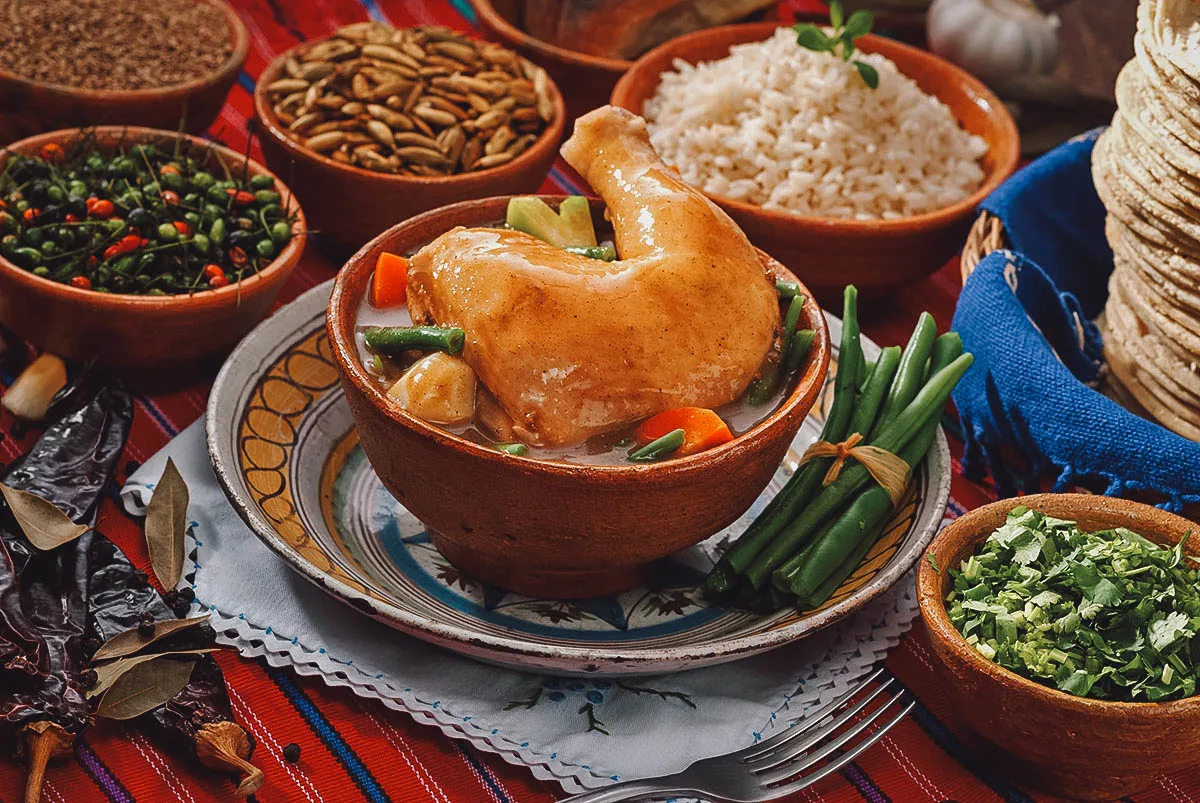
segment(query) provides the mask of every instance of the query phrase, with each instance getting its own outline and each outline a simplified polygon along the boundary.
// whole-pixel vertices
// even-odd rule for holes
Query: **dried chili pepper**
[[[11,579],[17,587],[27,638],[36,640],[41,649],[37,664],[40,676],[14,687],[0,702],[0,736],[17,743],[30,761],[27,798],[36,801],[47,761],[68,751],[76,735],[88,724],[91,715],[83,684],[90,551],[94,533],[89,531],[76,540],[46,552],[38,551],[29,543],[6,508],[0,522],[0,534],[11,568]],[[41,495],[77,522],[93,523],[100,503],[111,482],[132,422],[132,398],[122,388],[78,385],[55,408],[68,411],[49,427],[29,452],[12,466],[4,479],[8,486]]]
[[[210,655],[198,657],[188,684],[168,702],[139,717],[136,723],[157,740],[170,748],[195,756],[204,766],[242,774],[237,792],[244,795],[254,792],[263,782],[262,771],[248,762],[254,747],[253,739],[235,720],[220,668]],[[161,594],[147,582],[146,575],[135,568],[120,548],[103,538],[97,538],[92,547],[92,575],[90,583],[91,635],[92,652],[114,635],[139,626],[142,622],[175,619],[175,615]],[[212,646],[213,640],[212,628],[202,627],[183,632],[164,641],[163,649],[191,650]]]

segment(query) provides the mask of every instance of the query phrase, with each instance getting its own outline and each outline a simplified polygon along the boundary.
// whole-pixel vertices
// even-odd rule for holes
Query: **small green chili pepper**
[[[525,456],[528,450],[526,444],[522,443],[499,443],[493,444],[493,448],[497,451],[514,456]]]
[[[175,227],[170,223],[163,223],[158,226],[156,231],[158,239],[163,242],[173,242],[177,241],[179,237],[179,233]]]
[[[224,218],[218,218],[213,223],[209,232],[209,237],[214,244],[219,245],[224,243],[226,236],[226,224]]]
[[[281,195],[277,191],[271,190],[259,190],[254,193],[255,201],[262,204],[278,204],[281,200]]]
[[[185,188],[185,183],[183,178],[178,172],[167,172],[160,175],[158,180],[161,187],[177,192],[182,192]]]
[[[274,178],[268,174],[260,174],[252,177],[249,182],[249,186],[254,190],[269,190],[274,188],[275,184]]]
[[[207,255],[211,248],[211,242],[208,236],[201,233],[193,236],[191,241],[193,246],[200,255]]]
[[[206,191],[215,184],[215,179],[210,173],[202,171],[194,174],[191,178],[191,183],[193,187],[202,192]]]
[[[217,183],[209,187],[206,192],[206,197],[213,203],[219,205],[224,209],[228,208],[230,197],[225,191],[226,188]]]
[[[262,239],[257,242],[256,249],[258,256],[264,259],[269,260],[274,258],[279,251],[272,240],[268,239]]]
[[[53,203],[62,203],[66,198],[66,194],[60,186],[56,185],[50,185],[46,191],[47,200]]]
[[[49,269],[43,266],[38,267],[33,269],[32,272],[35,275],[44,278],[49,277],[50,273]]]
[[[270,229],[270,237],[276,244],[281,245],[288,242],[292,236],[290,224],[281,221],[274,224]]]

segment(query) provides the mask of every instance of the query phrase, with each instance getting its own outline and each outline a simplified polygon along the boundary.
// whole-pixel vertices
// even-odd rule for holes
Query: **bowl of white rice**
[[[879,73],[879,87],[870,89],[854,67],[836,56],[799,47],[793,29],[764,23],[708,29],[673,40],[643,55],[616,85],[611,102],[646,117],[654,146],[666,162],[728,212],[756,245],[779,259],[810,286],[831,287],[853,282],[861,287],[895,286],[920,278],[942,267],[960,248],[977,205],[1017,167],[1020,139],[1008,110],[980,81],[937,56],[886,38],[869,35],[856,39],[857,57]]]

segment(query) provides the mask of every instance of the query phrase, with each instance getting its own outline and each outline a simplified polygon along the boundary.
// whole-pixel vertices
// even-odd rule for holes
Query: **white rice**
[[[644,109],[653,145],[666,162],[677,167],[685,180],[711,193],[777,210],[805,215],[865,219],[894,219],[936,210],[966,198],[981,185],[984,175],[978,160],[988,151],[985,141],[963,130],[945,103],[924,93],[885,56],[856,52],[854,57],[873,65],[881,76],[878,89],[869,89],[853,66],[831,54],[801,48],[792,29],[782,28],[766,41],[735,46],[725,59],[693,65],[676,59],[676,72],[663,73],[656,95],[647,101]]]

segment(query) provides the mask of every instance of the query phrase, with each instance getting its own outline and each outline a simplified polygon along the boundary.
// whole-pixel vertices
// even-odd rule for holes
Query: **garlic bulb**
[[[927,16],[927,39],[931,50],[966,69],[986,82],[993,83],[1024,76],[1043,75],[1052,71],[1057,58],[1059,20],[1056,15],[1043,13],[1029,0],[934,0]]]

